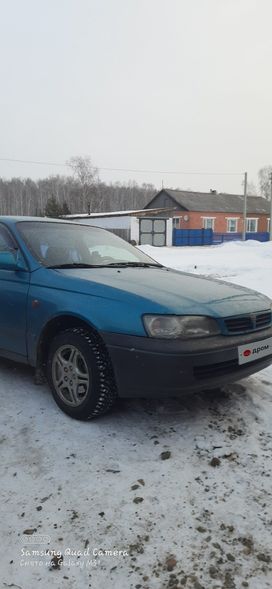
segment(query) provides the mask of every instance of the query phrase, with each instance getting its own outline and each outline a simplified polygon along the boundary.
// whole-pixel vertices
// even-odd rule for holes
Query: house
[[[108,229],[129,241],[142,245],[164,246],[179,245],[198,245],[222,242],[220,235],[238,239],[243,230],[243,207],[244,199],[243,195],[217,194],[214,190],[209,193],[163,189],[151,199],[144,209],[84,214],[71,214],[62,217],[67,219]],[[247,197],[247,234],[258,234],[257,240],[261,234],[266,236],[264,240],[268,239],[266,232],[269,230],[270,203],[261,197]],[[187,234],[200,229],[212,229],[213,236],[192,238]],[[175,233],[172,228],[191,230],[186,232],[186,239],[181,243],[175,239]]]
[[[150,209],[154,207],[166,207],[175,209],[173,216],[173,227],[179,229],[212,229],[217,233],[243,233],[243,216],[244,196],[231,194],[219,193],[213,190],[208,193],[167,189],[161,189],[146,206],[145,208]],[[253,196],[247,197],[247,223],[246,232],[251,233],[268,232],[270,220],[270,202],[261,197]]]

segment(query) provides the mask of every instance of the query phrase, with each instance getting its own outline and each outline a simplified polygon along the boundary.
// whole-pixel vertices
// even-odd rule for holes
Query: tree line
[[[88,178],[75,174],[66,176],[55,175],[35,181],[31,179],[14,178],[7,180],[0,178],[0,215],[13,215],[48,216],[56,217],[60,214],[97,212],[143,208],[152,198],[158,190],[151,184],[144,184],[140,185],[135,182],[123,183],[117,182],[108,184],[99,180],[98,174]]]

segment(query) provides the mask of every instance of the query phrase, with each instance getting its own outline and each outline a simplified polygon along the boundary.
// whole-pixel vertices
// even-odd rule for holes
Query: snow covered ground
[[[262,243],[254,240],[250,240],[246,242],[230,242],[218,246],[188,247],[157,248],[150,246],[142,246],[141,249],[146,253],[161,263],[178,270],[220,278],[260,291],[272,298],[272,246],[271,242]]]
[[[209,393],[164,401],[121,401],[110,415],[88,423],[76,422],[61,413],[55,404],[47,387],[33,385],[31,369],[0,361],[1,426],[0,433],[1,463],[1,588],[42,589],[84,589],[88,588],[137,589],[239,589],[245,587],[260,589],[272,587],[272,560],[271,541],[272,519],[272,367],[227,388],[219,394]],[[259,290],[272,298],[272,245],[247,242],[200,248],[142,248],[157,260],[174,268],[218,277]],[[49,567],[51,557],[42,555],[45,550],[61,552],[60,567]],[[110,555],[104,552],[116,550],[122,553]]]

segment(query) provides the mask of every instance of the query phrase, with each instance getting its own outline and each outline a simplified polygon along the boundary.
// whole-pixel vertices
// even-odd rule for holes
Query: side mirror
[[[0,269],[17,271],[20,270],[25,270],[27,269],[23,258],[22,257],[21,253],[17,250],[6,250],[4,251],[0,251]]]

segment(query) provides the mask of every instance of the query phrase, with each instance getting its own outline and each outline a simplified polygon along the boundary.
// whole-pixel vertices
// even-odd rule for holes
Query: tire
[[[117,392],[112,367],[105,347],[96,333],[80,328],[72,328],[64,331],[55,336],[51,343],[47,360],[47,376],[56,404],[67,414],[75,419],[87,420],[105,413],[111,408],[117,397]]]

